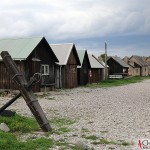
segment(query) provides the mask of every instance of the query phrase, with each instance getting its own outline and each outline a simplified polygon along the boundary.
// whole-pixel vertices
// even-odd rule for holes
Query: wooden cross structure
[[[32,113],[36,119],[41,128],[44,132],[47,132],[52,130],[50,125],[40,105],[31,88],[37,81],[38,80],[36,76],[37,74],[34,75],[28,83],[26,79],[25,80],[25,76],[21,73],[17,67],[17,66],[13,60],[10,55],[7,51],[3,51],[2,53],[1,51],[1,56],[6,67],[8,72],[13,76],[12,78],[18,86],[20,93],[13,98],[2,107],[0,109],[0,113],[1,113],[9,106],[21,96],[23,97],[25,101]]]

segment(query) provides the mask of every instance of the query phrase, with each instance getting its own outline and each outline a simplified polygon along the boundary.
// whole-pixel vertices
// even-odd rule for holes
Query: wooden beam
[[[26,103],[30,109],[32,113],[36,119],[40,126],[44,132],[47,132],[52,130],[50,125],[41,107],[32,90],[30,89],[32,88],[28,88],[28,85],[24,75],[21,73],[17,67],[17,66],[7,51],[3,51],[1,54],[1,56],[7,69],[7,70],[13,77],[12,79],[14,80],[18,87],[20,92]]]

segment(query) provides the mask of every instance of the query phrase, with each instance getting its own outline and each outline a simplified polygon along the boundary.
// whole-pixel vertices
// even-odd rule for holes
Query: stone
[[[0,130],[1,130],[5,132],[9,132],[10,131],[9,127],[4,123],[1,123],[0,126]]]
[[[86,143],[80,140],[81,141],[77,141],[75,144],[76,148],[82,150],[88,150],[88,147]]]

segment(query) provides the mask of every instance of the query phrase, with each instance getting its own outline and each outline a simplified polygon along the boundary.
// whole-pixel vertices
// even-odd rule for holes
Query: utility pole
[[[107,43],[105,41],[105,81],[107,78]]]

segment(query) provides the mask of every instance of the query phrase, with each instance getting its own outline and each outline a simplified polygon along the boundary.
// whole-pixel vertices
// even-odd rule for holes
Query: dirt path
[[[98,150],[111,149],[116,149],[120,150],[131,149],[131,146],[125,146],[122,144],[118,144],[118,142],[132,142],[142,138],[150,138],[150,120],[149,122],[150,114],[150,80],[145,80],[145,81],[138,83],[123,86],[107,88],[97,88],[93,89],[87,88],[79,88],[68,90],[62,90],[54,91],[47,93],[38,93],[38,98],[41,105],[48,118],[48,119],[56,117],[66,117],[71,119],[75,119],[77,121],[72,125],[70,125],[71,131],[67,133],[60,135],[55,135],[52,137],[58,139],[65,137],[67,141],[74,143],[79,140],[83,141],[90,147],[92,147]],[[18,99],[10,108],[24,115],[28,116],[32,116],[23,99]],[[100,139],[104,139],[108,141],[113,141],[112,143],[102,144],[90,144],[94,141],[91,139],[86,139],[86,137],[90,136],[93,135],[97,137],[96,142]],[[0,105],[6,102],[6,98],[0,97]]]

